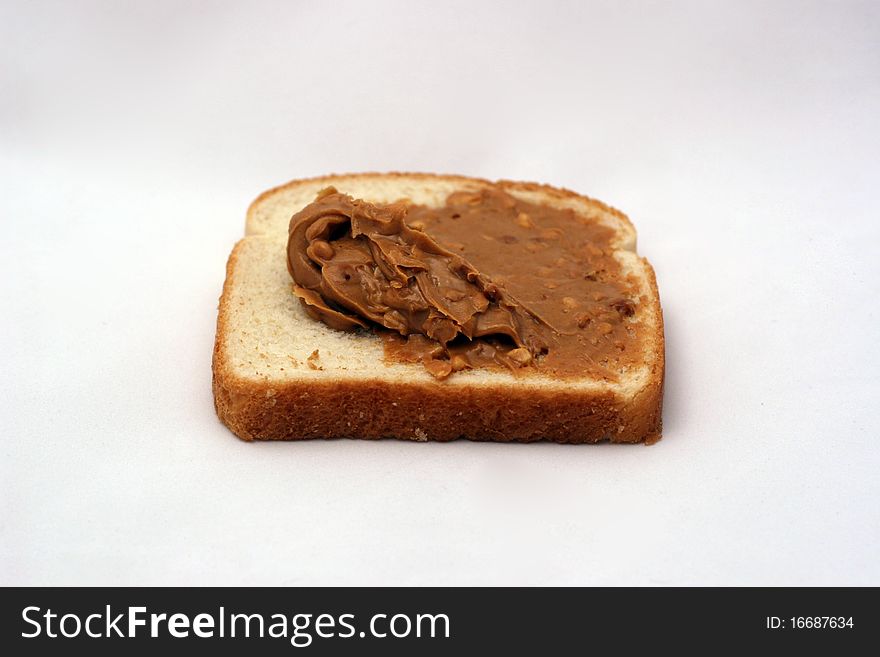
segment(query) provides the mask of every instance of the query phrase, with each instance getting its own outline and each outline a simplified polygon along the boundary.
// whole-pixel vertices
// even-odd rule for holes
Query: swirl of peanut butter
[[[351,330],[378,325],[404,336],[424,336],[425,340],[414,340],[428,357],[423,359],[433,375],[444,379],[452,370],[453,346],[489,336],[499,337],[509,348],[496,349],[495,360],[517,368],[546,351],[554,331],[550,325],[462,257],[437,243],[430,235],[407,224],[408,205],[403,202],[381,207],[337,192],[333,187],[323,190],[315,201],[293,216],[290,225],[288,247],[288,268],[295,282],[294,291],[310,316],[336,329]]]
[[[372,330],[383,339],[386,361],[420,362],[439,380],[463,369],[504,367],[515,374],[533,369],[557,379],[589,376],[614,381],[618,373],[641,363],[645,345],[638,307],[641,302],[638,281],[627,275],[615,256],[614,229],[563,204],[536,204],[497,188],[452,192],[443,204],[431,207],[400,202],[381,207],[327,189],[291,220],[287,253],[294,291],[310,316],[340,330]]]

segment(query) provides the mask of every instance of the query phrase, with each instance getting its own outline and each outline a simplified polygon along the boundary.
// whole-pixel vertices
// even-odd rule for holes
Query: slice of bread
[[[635,253],[636,232],[625,215],[601,203],[569,191],[537,184],[503,181],[497,183],[459,176],[396,173],[344,175],[294,181],[261,194],[247,211],[246,235],[231,252],[220,303],[213,363],[213,385],[217,414],[240,439],[288,440],[310,438],[396,438],[420,441],[462,438],[499,441],[616,442],[654,442],[660,438],[664,359],[663,321],[654,273],[649,263]],[[640,335],[641,364],[618,372],[617,383],[588,378],[555,380],[536,371],[524,376],[490,368],[458,372],[445,381],[437,381],[419,363],[385,362],[382,339],[370,333],[337,331],[309,317],[292,292],[286,257],[289,221],[294,214],[313,201],[319,191],[331,185],[355,198],[381,204],[405,198],[418,205],[439,206],[452,191],[473,191],[493,186],[528,202],[575,209],[576,213],[615,229],[614,252],[626,276],[638,286],[639,297],[632,321]]]

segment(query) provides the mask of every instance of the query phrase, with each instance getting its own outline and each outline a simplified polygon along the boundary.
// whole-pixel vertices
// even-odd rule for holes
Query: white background
[[[0,293],[2,485],[0,584],[629,584],[880,585],[880,399],[878,197],[880,178],[880,13],[876,2],[361,3],[185,3],[3,2],[0,12]],[[667,329],[667,378],[664,439],[654,447],[329,441],[277,444],[241,443],[217,421],[212,404],[210,365],[218,300],[229,250],[242,234],[245,208],[260,191],[291,178],[361,170],[420,170],[547,182],[587,193],[625,210],[639,229],[640,248],[657,270]]]

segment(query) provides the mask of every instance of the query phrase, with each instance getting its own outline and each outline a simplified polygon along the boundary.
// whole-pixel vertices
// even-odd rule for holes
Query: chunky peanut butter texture
[[[567,209],[531,204],[498,190],[451,193],[443,207],[430,208],[401,201],[387,206],[376,205],[327,189],[291,219],[288,246],[288,267],[294,281],[293,290],[311,317],[339,330],[374,330],[384,338],[386,359],[421,362],[436,379],[445,379],[456,371],[475,368],[505,368],[520,374],[535,370],[557,377],[596,377],[615,382],[619,370],[638,361],[641,352],[635,284],[625,279],[612,252],[613,230]]]

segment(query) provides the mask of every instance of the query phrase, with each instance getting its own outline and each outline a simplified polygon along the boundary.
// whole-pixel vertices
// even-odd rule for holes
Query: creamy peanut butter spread
[[[612,230],[571,210],[532,204],[495,189],[450,194],[443,207],[431,208],[402,201],[382,207],[327,189],[291,219],[288,246],[288,268],[295,282],[293,290],[311,317],[339,330],[374,330],[384,338],[386,359],[422,363],[433,376],[442,380],[457,370],[500,366],[518,372],[535,369],[557,377],[595,376],[616,381],[616,371],[638,359],[641,351],[638,326],[633,317],[638,302],[635,285],[622,275],[619,262],[612,256]]]

